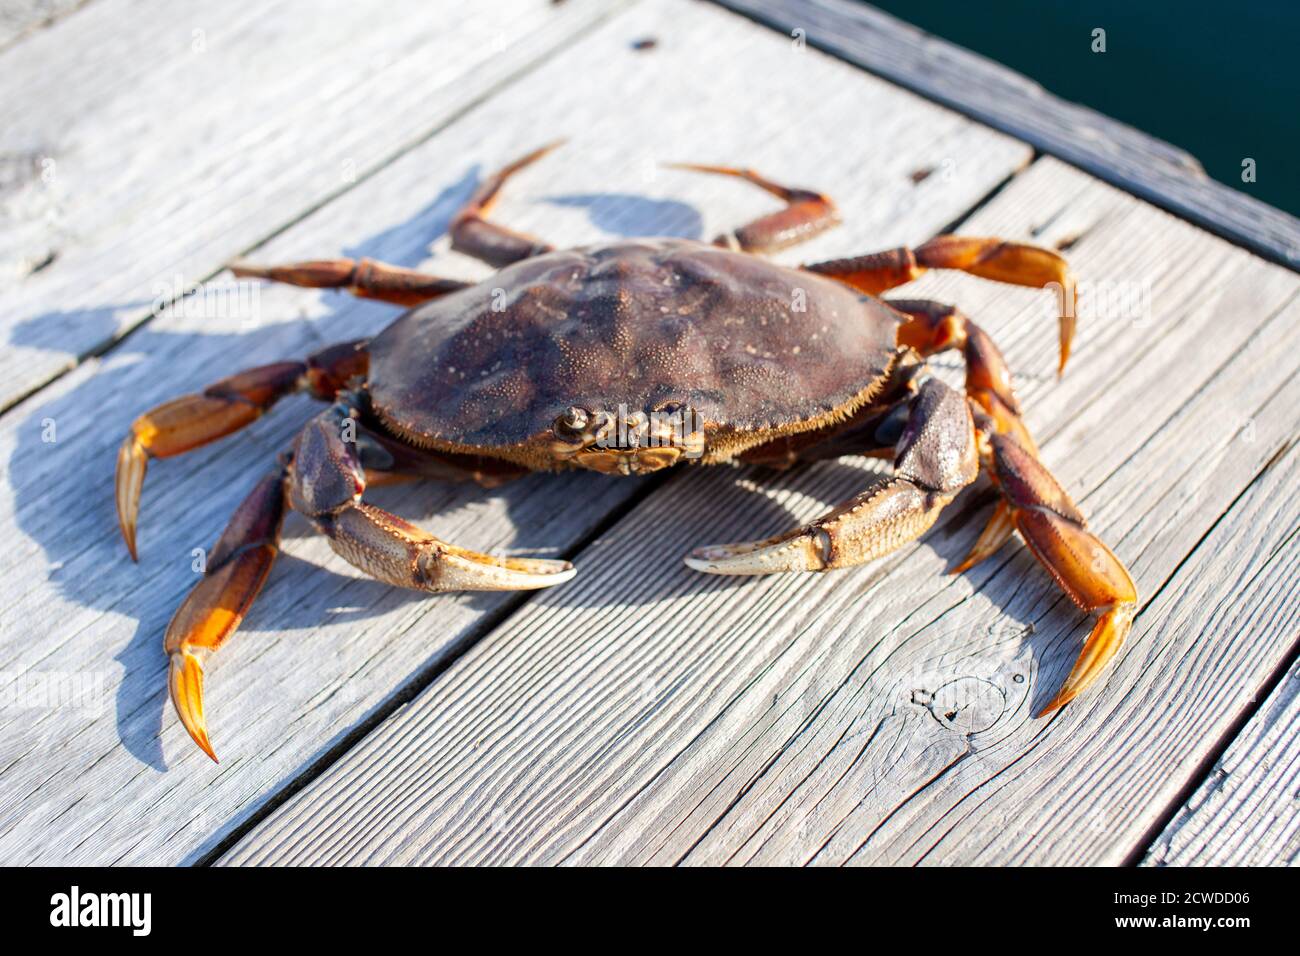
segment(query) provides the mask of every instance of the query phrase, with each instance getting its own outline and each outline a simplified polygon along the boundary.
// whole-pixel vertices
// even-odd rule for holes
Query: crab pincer
[[[232,636],[264,583],[278,553],[280,532],[286,505],[307,516],[341,556],[389,584],[433,592],[456,590],[526,590],[554,586],[572,578],[575,572],[568,561],[497,557],[457,547],[392,514],[361,500],[367,484],[357,443],[344,440],[350,431],[352,406],[344,400],[316,418],[301,433],[279,469],[261,481],[238,508],[209,557],[205,575],[185,599],[168,626],[163,646],[169,657],[169,689],[174,706],[190,736],[211,759],[217,760],[208,736],[203,697],[203,663]]]

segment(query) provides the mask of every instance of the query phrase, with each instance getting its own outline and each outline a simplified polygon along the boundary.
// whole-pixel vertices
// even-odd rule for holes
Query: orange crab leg
[[[133,559],[137,559],[136,528],[140,495],[149,459],[171,457],[205,445],[248,425],[282,396],[296,390],[306,370],[302,363],[282,362],[246,371],[222,380],[198,395],[183,396],[160,405],[136,419],[118,454],[115,495],[120,529]]]
[[[778,250],[808,239],[838,224],[840,220],[834,204],[829,197],[816,191],[782,186],[749,169],[686,163],[666,163],[667,167],[744,179],[787,203],[784,209],[761,217],[729,233],[725,233],[715,238],[714,245],[754,252],[766,252]]]
[[[1138,595],[1130,574],[1111,550],[1087,529],[1086,519],[1042,463],[1011,436],[994,433],[986,437],[993,478],[1003,496],[1015,526],[1038,559],[1077,606],[1100,615],[1069,675],[1053,700],[1040,711],[1039,717],[1057,710],[1093,683],[1118,651],[1130,629],[1137,610]]]
[[[375,299],[398,305],[410,307],[468,287],[469,283],[435,276],[365,258],[359,260],[341,259],[315,260],[265,267],[237,259],[228,266],[236,277],[261,279],[310,288],[344,288],[356,297]]]
[[[495,203],[504,185],[510,177],[539,160],[564,143],[564,140],[558,140],[539,148],[518,159],[486,178],[454,218],[450,230],[453,248],[496,266],[502,266],[554,249],[551,245],[537,238],[488,221],[485,217]]]
[[[1059,322],[1060,361],[1058,371],[1062,372],[1068,360],[1076,324],[1076,285],[1065,259],[1054,251],[1035,246],[996,239],[942,235],[914,249],[903,247],[872,254],[805,265],[803,269],[834,278],[873,296],[912,280],[932,269],[955,269],[974,275],[1018,285],[1055,289],[1060,297]]]
[[[116,466],[115,495],[120,530],[133,560],[137,559],[136,532],[140,497],[149,459],[171,457],[202,447],[251,423],[287,394],[305,390],[327,401],[353,376],[366,373],[367,359],[364,340],[327,347],[313,354],[306,362],[280,362],[240,372],[211,385],[201,394],[183,396],[158,406],[137,418],[120,448]]]
[[[927,356],[949,349],[961,349],[966,367],[966,391],[997,423],[999,432],[1014,434],[1019,442],[1036,453],[1036,445],[1021,418],[1020,403],[1014,392],[1011,373],[1000,351],[990,336],[955,306],[929,300],[904,300],[886,299],[886,304],[910,317],[899,329],[897,342]]]
[[[211,555],[206,572],[175,613],[165,636],[171,697],[181,721],[200,748],[215,760],[207,729],[203,691],[203,662],[231,638],[265,581],[278,552],[280,528],[286,507],[295,509],[311,521],[339,554],[375,579],[398,586],[433,592],[453,590],[521,590],[551,587],[571,579],[576,571],[568,561],[491,556],[456,546],[361,499],[369,481],[363,459],[368,456],[383,464],[387,479],[407,476],[472,477],[490,485],[510,473],[482,474],[463,470],[476,462],[475,456],[425,457],[416,450],[383,444],[383,438],[359,422],[366,414],[343,399],[316,417],[301,431],[279,469],[262,480],[235,513]],[[344,423],[357,422],[355,432]]]
[[[1010,506],[1003,499],[995,503],[993,512],[969,554],[948,573],[954,575],[963,573],[997,552],[1011,537],[1016,529]]]
[[[169,658],[168,683],[172,702],[189,735],[210,758],[218,760],[208,739],[203,700],[203,664],[236,630],[265,581],[277,556],[284,510],[287,469],[283,466],[261,480],[238,508],[209,557],[205,575],[176,610],[164,637],[164,649]]]

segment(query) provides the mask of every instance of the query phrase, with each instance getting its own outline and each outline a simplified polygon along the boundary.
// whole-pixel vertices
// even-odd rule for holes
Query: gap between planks
[[[1224,744],[1180,801],[1152,832],[1141,851],[1128,861],[1146,866],[1189,865],[1241,866],[1294,865],[1300,858],[1300,816],[1295,807],[1300,767],[1300,638],[1286,663],[1267,681],[1255,697],[1261,701],[1253,712],[1246,712],[1225,737]]]

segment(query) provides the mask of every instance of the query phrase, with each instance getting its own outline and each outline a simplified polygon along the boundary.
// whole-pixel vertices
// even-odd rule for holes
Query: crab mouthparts
[[[676,406],[651,412],[628,411],[626,405],[619,405],[616,412],[571,407],[557,418],[552,429],[554,437],[552,450],[557,460],[568,461],[603,473],[627,475],[655,471],[674,463],[681,457],[698,458],[703,454],[704,436],[701,419],[693,409]]]
[[[607,474],[629,475],[653,472],[675,463],[681,456],[681,450],[675,448],[620,449],[608,448],[582,451],[573,456],[573,461],[580,466]]]

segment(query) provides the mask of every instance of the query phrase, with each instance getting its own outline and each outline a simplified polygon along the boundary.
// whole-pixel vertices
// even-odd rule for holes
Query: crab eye
[[[557,418],[555,425],[557,431],[571,435],[578,435],[586,429],[591,420],[589,413],[583,408],[576,406],[571,406]]]

